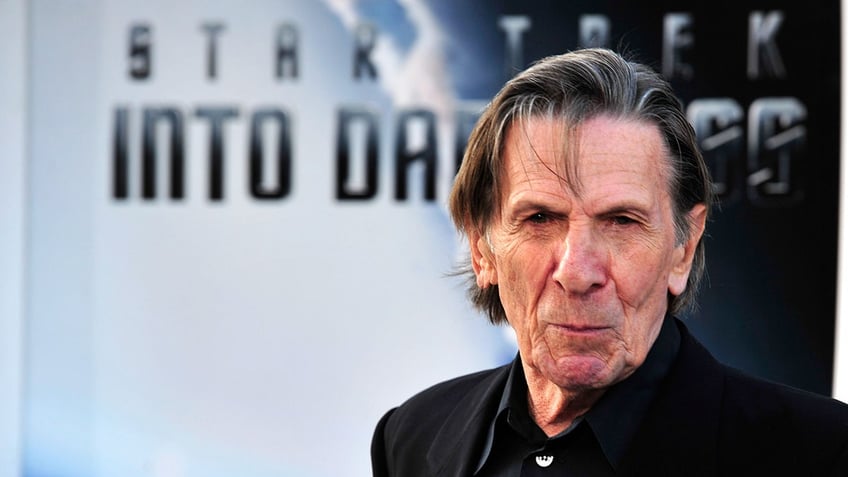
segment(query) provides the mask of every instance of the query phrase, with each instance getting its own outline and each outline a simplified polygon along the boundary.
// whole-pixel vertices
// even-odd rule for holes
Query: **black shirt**
[[[549,438],[530,417],[527,396],[528,391],[520,356],[514,360],[495,416],[490,425],[481,457],[474,475],[478,477],[556,475],[597,476],[610,476],[614,474],[660,385],[675,359],[680,345],[680,335],[672,317],[666,317],[660,332],[645,361],[630,377],[610,388],[587,413],[575,420],[569,428],[557,435]]]

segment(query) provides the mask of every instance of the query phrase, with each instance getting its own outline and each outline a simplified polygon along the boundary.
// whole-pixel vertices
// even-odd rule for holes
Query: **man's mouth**
[[[602,332],[612,329],[608,326],[586,325],[564,324],[552,324],[549,326],[552,326],[559,331],[570,333],[579,334],[593,334]]]

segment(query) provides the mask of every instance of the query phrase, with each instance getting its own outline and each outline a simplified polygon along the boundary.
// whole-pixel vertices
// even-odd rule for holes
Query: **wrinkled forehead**
[[[663,180],[659,183],[667,185],[671,166],[668,156],[668,150],[657,126],[645,120],[599,115],[576,123],[549,116],[535,116],[514,121],[507,129],[501,151],[501,171],[498,187],[502,201],[511,184],[543,178],[556,178],[565,190],[579,198],[585,192],[586,176],[612,170],[644,169],[646,164],[627,161],[629,157],[639,154],[657,157],[657,162],[648,164]],[[636,133],[638,151],[634,151],[632,141],[625,147],[620,135],[623,124]],[[590,129],[593,134],[586,134]],[[592,152],[588,157],[586,151]]]
[[[575,156],[579,153],[579,125],[570,123],[558,118],[539,116],[514,121],[507,129],[501,155],[502,170],[501,179],[504,187],[500,188],[503,197],[510,183],[546,176],[556,176],[564,188],[580,190],[579,175],[577,168],[578,161]]]

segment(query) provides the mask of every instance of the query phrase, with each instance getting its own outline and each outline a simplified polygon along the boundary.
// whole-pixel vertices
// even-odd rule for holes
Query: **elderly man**
[[[558,475],[591,476],[626,475],[848,475],[848,407],[838,402],[753,378],[717,362],[674,316],[691,303],[704,267],[703,234],[711,203],[711,184],[693,132],[667,82],[647,67],[626,61],[612,51],[595,49],[546,58],[508,82],[489,105],[474,130],[449,202],[453,219],[469,240],[472,272],[471,298],[493,323],[510,323],[516,334],[520,353],[510,365],[436,384],[387,414],[378,424],[372,445],[374,476],[503,476]]]

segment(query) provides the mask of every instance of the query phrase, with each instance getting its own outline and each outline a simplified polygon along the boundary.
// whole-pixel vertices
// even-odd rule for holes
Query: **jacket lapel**
[[[510,364],[495,370],[491,375],[481,382],[458,404],[436,436],[427,454],[427,460],[430,470],[430,475],[439,476],[470,476],[475,469],[481,446],[495,413],[509,373]]]
[[[665,475],[708,476],[717,475],[717,447],[721,406],[724,384],[724,368],[689,333],[685,325],[678,321],[681,337],[681,344],[678,357],[657,398],[652,405],[621,464],[619,471],[624,475],[647,475],[656,476]]]

